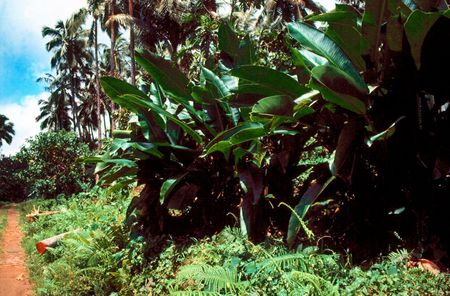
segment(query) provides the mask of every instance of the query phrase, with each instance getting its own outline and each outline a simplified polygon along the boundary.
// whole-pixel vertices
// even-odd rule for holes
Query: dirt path
[[[7,212],[8,218],[8,222],[0,243],[0,296],[19,296],[32,295],[32,288],[29,281],[28,269],[27,269],[25,261],[25,254],[20,244],[23,234],[20,228],[19,221],[20,217],[18,212],[14,207],[10,207]]]

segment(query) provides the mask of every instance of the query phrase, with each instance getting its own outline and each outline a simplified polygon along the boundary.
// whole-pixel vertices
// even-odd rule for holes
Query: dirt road
[[[7,225],[2,237],[0,244],[0,296],[25,296],[33,295],[31,286],[29,280],[28,270],[25,261],[25,253],[20,243],[23,236],[19,223],[19,213],[14,207],[10,207],[7,212],[8,220]]]

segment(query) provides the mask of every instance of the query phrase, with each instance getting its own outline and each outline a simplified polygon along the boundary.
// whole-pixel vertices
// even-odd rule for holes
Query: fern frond
[[[305,283],[311,285],[314,291],[314,295],[339,295],[337,288],[330,282],[326,280],[319,276],[309,273],[295,270],[288,274],[286,278],[289,284],[295,286],[303,288]]]
[[[410,255],[408,251],[404,249],[402,249],[395,252],[390,253],[388,256],[388,261],[392,264],[399,264],[404,263],[405,265],[408,261],[410,257]]]
[[[307,270],[307,257],[302,253],[289,253],[281,255],[275,257],[271,257],[265,260],[260,263],[259,271],[257,272],[261,272],[264,270],[270,269],[271,270],[279,268],[284,269],[288,269],[290,270],[295,269],[305,271]]]
[[[246,282],[240,280],[236,269],[231,269],[225,268],[221,266],[213,266],[206,264],[200,264],[196,265],[191,265],[185,266],[181,268],[177,275],[177,281],[180,281],[190,279],[195,281],[196,283],[204,285],[208,291],[220,293],[221,292],[230,292],[235,293],[243,290],[247,287]]]

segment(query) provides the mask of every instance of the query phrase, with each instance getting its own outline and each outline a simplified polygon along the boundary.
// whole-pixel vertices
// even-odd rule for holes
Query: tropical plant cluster
[[[38,80],[46,83],[50,96],[40,102],[42,128],[51,131],[37,136],[8,165],[16,178],[25,183],[25,194],[47,200],[30,201],[24,212],[34,207],[62,211],[58,215],[42,217],[25,228],[32,239],[27,242],[32,270],[44,270],[43,276],[34,275],[39,294],[46,295],[103,295],[176,294],[288,295],[292,291],[300,295],[419,294],[445,295],[449,280],[445,273],[435,277],[421,270],[407,268],[407,261],[430,258],[443,268],[450,263],[449,203],[450,183],[450,133],[449,44],[441,42],[450,38],[450,13],[446,1],[398,0],[344,1],[328,12],[312,1],[149,1],[89,0],[88,6],[54,27],[43,27],[53,71]],[[38,240],[79,227],[82,231],[69,237],[41,257],[32,254],[33,244]],[[94,177],[84,164],[94,164],[99,188],[87,186]],[[101,29],[106,32],[111,42],[109,47],[98,42]],[[97,147],[96,156],[87,149]]]
[[[129,233],[123,223],[130,198],[126,192],[114,192],[94,187],[88,192],[66,198],[33,200],[23,204],[23,213],[35,210],[59,210],[59,214],[39,217],[32,223],[25,223],[24,228],[27,237],[24,244],[37,295],[288,295],[296,294],[307,295],[371,295],[375,294],[418,295],[445,295],[450,279],[447,274],[434,275],[418,268],[406,268],[410,255],[407,251],[401,250],[381,259],[369,269],[363,270],[330,251],[319,251],[317,247],[299,247],[295,250],[288,250],[283,242],[282,237],[274,236],[257,245],[249,241],[238,228],[227,228],[213,236],[199,240],[187,236],[169,240],[159,253],[151,257],[145,256],[147,244],[142,237],[129,238]],[[35,242],[59,233],[77,229],[81,231],[71,235],[49,250],[42,256],[35,252]]]
[[[21,201],[27,198],[54,198],[60,194],[69,195],[80,191],[86,188],[92,181],[92,169],[80,162],[80,158],[90,155],[88,146],[80,141],[76,135],[63,130],[56,132],[39,133],[36,137],[27,140],[27,142],[16,155],[9,157],[0,157],[0,200],[5,201]]]
[[[110,149],[100,156],[86,159],[97,164],[97,173],[102,174],[101,183],[119,187],[136,181],[146,186],[141,194],[132,201],[128,213],[136,224],[133,231],[149,239],[162,234],[209,234],[238,218],[244,233],[257,242],[273,231],[285,232],[289,247],[293,247],[303,232],[310,241],[315,235],[303,221],[309,217],[314,228],[331,233],[330,248],[350,248],[360,260],[398,246],[418,247],[420,253],[435,254],[448,248],[448,217],[442,210],[448,203],[448,136],[448,85],[445,81],[446,46],[437,46],[441,37],[447,36],[450,21],[447,6],[429,7],[409,1],[368,1],[362,13],[351,5],[338,4],[334,11],[306,16],[302,21],[283,23],[284,45],[290,52],[284,68],[276,70],[258,60],[257,31],[239,32],[239,17],[220,22],[208,52],[201,58],[198,72],[190,72],[174,58],[175,51],[164,52],[163,56],[146,50],[136,51],[136,61],[151,81],[147,86],[139,88],[115,77],[103,77],[100,81],[106,96],[132,114],[125,129],[116,132]],[[301,164],[302,154],[320,146],[328,161],[317,164]],[[320,200],[322,207],[315,215],[306,216],[310,207]],[[423,206],[423,196],[429,196],[430,202]],[[449,260],[444,254],[438,260]],[[317,200],[318,196],[330,198]]]

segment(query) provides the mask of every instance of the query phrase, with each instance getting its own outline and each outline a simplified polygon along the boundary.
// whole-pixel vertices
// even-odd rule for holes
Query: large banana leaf
[[[329,37],[321,31],[305,23],[288,23],[287,25],[290,35],[303,46],[304,46],[328,59],[328,61],[346,73],[353,78],[359,88],[367,88],[361,76],[351,61],[340,47]]]
[[[242,65],[251,64],[255,58],[255,50],[251,40],[248,35],[241,41],[238,36],[231,27],[229,23],[222,22],[219,28],[218,32],[219,44],[219,50],[220,50],[226,53],[232,58],[236,65]]]
[[[384,22],[386,13],[388,8],[388,0],[367,0],[362,22],[362,32],[368,44],[366,52],[371,58],[372,62],[377,63],[377,59],[379,50],[379,46],[381,41],[380,36],[382,24]]]
[[[247,122],[242,124],[225,131],[219,134],[205,147],[206,155],[211,153],[215,151],[220,151],[224,153],[228,151],[231,146],[243,143],[248,141],[253,140],[266,135],[266,132],[263,124],[259,123]]]
[[[311,73],[312,77],[309,86],[321,92],[323,98],[346,109],[359,114],[366,114],[366,106],[364,102],[368,95],[367,87],[361,88],[359,84],[349,75],[340,69],[330,65],[322,65],[314,68]]]
[[[131,94],[146,100],[150,100],[145,94],[134,86],[126,82],[113,77],[103,77],[100,79],[100,83],[103,89],[107,96],[111,98],[111,100],[115,101],[121,96],[127,94]],[[147,126],[140,125],[147,131],[150,130],[154,140],[159,141],[163,141],[167,138],[163,130],[164,126],[163,121],[159,114],[153,113],[148,112],[148,108],[137,108],[132,110],[141,117],[145,121]]]
[[[328,63],[328,60],[323,57],[303,48],[300,49],[292,48],[291,51],[293,59],[294,64],[297,66],[305,67],[306,69],[310,70],[315,67],[320,65],[324,65]]]
[[[432,12],[432,13],[416,10],[409,16],[405,24],[405,29],[406,35],[410,44],[412,56],[413,56],[417,69],[420,69],[421,63],[421,56],[422,46],[426,36],[431,28],[438,19],[439,17],[444,16],[450,18],[450,10],[446,10],[445,12]],[[442,42],[450,42],[446,40]]]
[[[125,94],[114,99],[114,103],[115,102],[124,108],[132,112],[138,112],[142,108],[150,109],[153,112],[163,115],[173,122],[177,124],[198,143],[202,143],[203,141],[202,136],[194,130],[187,124],[179,119],[174,115],[168,112],[159,106],[148,100],[142,98],[138,96],[129,94]]]
[[[204,67],[202,67],[202,73],[207,81],[209,82],[216,87],[221,98],[231,95],[231,93],[227,86],[225,84],[215,73],[208,69]]]
[[[304,94],[310,90],[302,85],[293,78],[286,74],[270,68],[259,66],[243,66],[232,70],[231,69],[230,74],[244,80],[243,84],[240,82],[237,90],[236,91],[240,93],[253,93],[267,95],[285,95],[294,98],[296,98]]]
[[[157,83],[168,93],[185,103],[187,103],[190,96],[190,91],[188,85],[189,81],[185,75],[171,62],[165,59],[145,50],[136,50],[136,60],[139,65],[146,70]]]
[[[258,103],[254,105],[252,109],[252,113],[265,116],[292,116],[294,107],[294,103],[292,99],[285,96],[276,95],[278,96],[272,96],[264,98],[258,101]]]
[[[347,55],[355,66],[361,71],[365,70],[365,63],[362,57],[362,49],[363,45],[361,40],[363,40],[360,32],[358,23],[360,16],[358,11],[350,5],[336,4],[336,8],[334,11],[314,16],[307,19],[310,21],[323,21],[328,23],[328,27],[325,34],[330,37]]]

